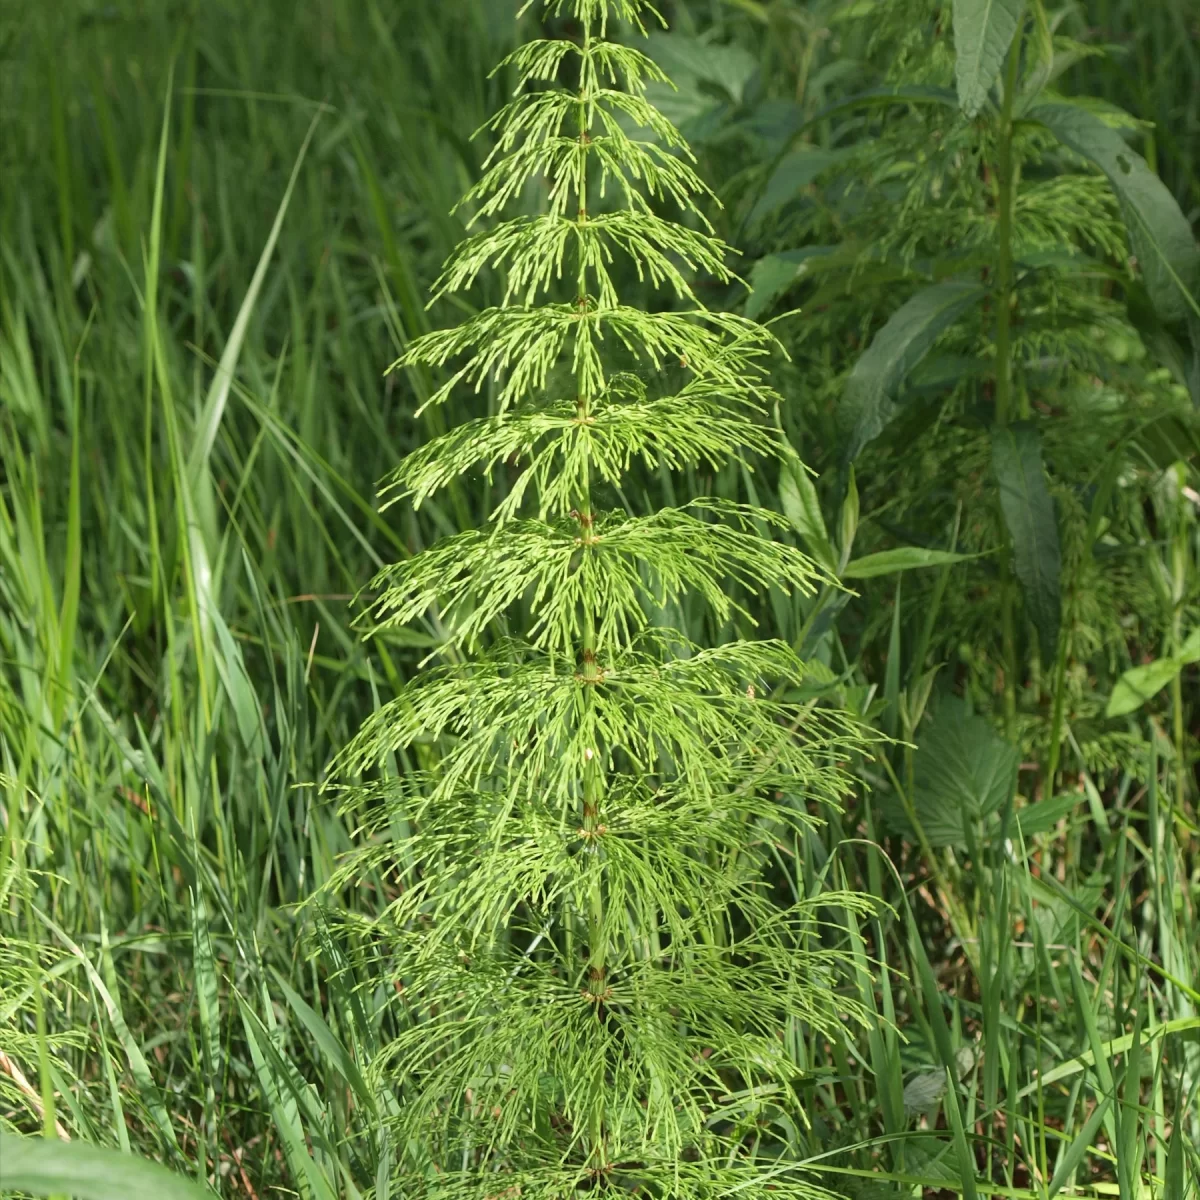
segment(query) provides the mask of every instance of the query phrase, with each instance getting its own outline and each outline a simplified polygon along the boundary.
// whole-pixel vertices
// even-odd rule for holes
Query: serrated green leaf
[[[654,31],[647,41],[647,51],[671,79],[672,83],[650,82],[646,88],[646,96],[658,111],[679,127],[693,121],[718,107],[722,102],[711,89],[718,89],[734,103],[740,103],[747,83],[757,65],[755,58],[740,45],[709,43],[688,33]]]
[[[1038,634],[1044,662],[1053,660],[1061,619],[1061,599],[1060,592],[1061,556],[1056,515],[1042,463],[1040,434],[1028,421],[994,429],[992,436],[992,462],[999,488],[1002,511],[1012,541],[1014,566],[1021,585],[1027,612]]]
[[[1111,718],[1134,712],[1174,680],[1184,665],[1180,657],[1170,656],[1128,670],[1121,676],[1110,697],[1106,710],[1106,716]]]
[[[956,55],[956,82],[960,106],[966,115],[973,118],[985,105],[989,91],[997,78],[1018,28],[1024,7],[1024,0],[953,0],[953,26]]]
[[[20,1136],[0,1131],[0,1192],[28,1192],[38,1197],[64,1193],[78,1200],[130,1200],[137,1197],[153,1197],[157,1200],[211,1200],[212,1192],[156,1163],[114,1150],[76,1142]]]
[[[909,299],[876,334],[869,348],[859,359],[852,370],[840,408],[840,421],[849,434],[846,458],[852,461],[883,429],[896,415],[897,409],[893,396],[907,375],[933,346],[937,340],[969,307],[982,299],[987,289],[979,283],[951,280],[924,288]]]
[[[971,713],[960,699],[945,697],[921,727],[916,739],[920,745],[914,757],[914,801],[916,813],[931,846],[967,846],[965,821],[980,822],[1002,809],[1015,786],[1020,757],[1018,749],[999,736],[985,718]],[[889,826],[899,832],[909,832],[908,821],[894,800],[885,810]]]
[[[925,1113],[937,1106],[946,1092],[947,1078],[945,1070],[935,1070],[918,1074],[904,1086],[903,1097],[904,1108],[910,1113],[915,1114]]]
[[[1053,828],[1059,821],[1070,814],[1082,802],[1080,793],[1068,793],[1049,799],[1040,801],[1016,812],[1015,816],[1021,836],[1026,839]]]
[[[1156,311],[1166,323],[1181,323],[1200,314],[1200,250],[1187,219],[1167,187],[1117,131],[1104,123],[1098,116],[1072,104],[1058,103],[1035,106],[1028,115],[1049,129],[1067,147],[1094,163],[1107,177],[1120,202],[1132,244],[1149,295]]]
[[[758,66],[756,57],[739,44],[710,42],[695,36],[678,32],[653,31],[646,41],[646,52],[669,75],[676,86],[682,88],[696,80],[715,85],[735,101],[741,102],[746,85]]]
[[[918,547],[901,547],[868,555],[851,561],[842,573],[845,578],[865,579],[906,570],[925,567],[948,565],[972,559],[971,555]]]

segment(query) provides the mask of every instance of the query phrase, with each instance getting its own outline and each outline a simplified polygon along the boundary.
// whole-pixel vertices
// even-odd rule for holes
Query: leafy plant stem
[[[997,183],[998,252],[996,298],[996,329],[995,424],[1002,428],[1010,422],[1012,395],[1012,305],[1014,268],[1012,227],[1015,186],[1013,144],[1013,112],[1018,79],[1021,38],[1018,32],[1009,50],[1000,118],[999,141],[996,169]],[[1016,711],[1016,685],[1018,670],[1014,624],[1015,588],[1012,566],[1011,538],[1001,558],[1002,630],[1004,665],[1004,708],[1006,733],[1011,738],[1014,734]]]

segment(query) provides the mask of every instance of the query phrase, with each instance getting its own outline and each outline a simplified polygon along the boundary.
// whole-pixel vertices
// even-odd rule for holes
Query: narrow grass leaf
[[[950,565],[969,560],[976,556],[919,547],[908,546],[867,555],[851,561],[842,573],[845,578],[866,579],[901,571],[919,568]]]
[[[220,1060],[220,1012],[218,978],[208,923],[208,915],[202,891],[197,889],[192,892],[192,935],[193,967],[205,1068],[211,1084],[215,1080]]]
[[[148,1109],[156,1127],[170,1146],[178,1150],[176,1135],[160,1091],[142,1051],[127,1024],[120,1001],[119,984],[106,929],[102,923],[101,928],[101,962],[104,978],[102,983],[88,959],[80,953],[81,960],[92,979],[108,1012],[113,1029],[125,1052],[130,1070],[137,1085],[140,1097]]]
[[[323,1056],[354,1091],[361,1103],[371,1110],[375,1111],[374,1097],[351,1054],[331,1030],[325,1021],[295,990],[291,988],[278,972],[274,972],[275,978],[289,1005],[300,1021],[312,1036]]]
[[[836,559],[821,510],[819,497],[807,468],[794,454],[787,454],[782,461],[779,486],[780,502],[785,516],[804,540],[807,548],[822,565],[832,572],[836,569]]]
[[[303,1194],[315,1200],[337,1200],[334,1190],[323,1171],[310,1154],[300,1122],[299,1108],[286,1079],[279,1078],[273,1068],[269,1034],[261,1022],[238,996],[238,1006],[259,1084],[270,1107],[276,1128],[283,1143],[284,1152],[295,1183]]]
[[[1065,1186],[1072,1181],[1089,1150],[1093,1147],[1096,1135],[1107,1114],[1112,1103],[1112,1095],[1106,1097],[1095,1108],[1076,1136],[1072,1140],[1060,1159],[1047,1191],[1047,1200],[1051,1200]]]

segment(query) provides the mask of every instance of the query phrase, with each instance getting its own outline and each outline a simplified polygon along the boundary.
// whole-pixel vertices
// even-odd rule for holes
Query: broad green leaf
[[[998,76],[1018,28],[1024,7],[1024,0],[953,0],[953,25],[956,59],[956,82],[960,106],[967,116],[973,118],[986,104],[988,93]]]
[[[938,1105],[945,1094],[947,1085],[947,1076],[943,1069],[923,1072],[915,1076],[905,1086],[903,1092],[903,1106],[909,1113],[914,1115],[927,1113]]]
[[[1058,822],[1072,813],[1082,801],[1080,793],[1071,792],[1049,799],[1040,801],[1017,811],[1015,815],[1021,836],[1026,839],[1054,828]]]
[[[717,86],[736,102],[742,101],[745,88],[758,66],[758,59],[740,44],[711,42],[686,33],[653,31],[647,39],[645,49],[680,89],[699,80]]]
[[[802,537],[813,556],[830,571],[836,571],[836,560],[823,517],[815,487],[806,467],[794,454],[788,453],[781,464],[779,491],[782,508],[793,527]]]
[[[1185,639],[1179,650],[1178,657],[1185,665],[1200,661],[1200,625]]]
[[[651,82],[646,86],[646,96],[660,112],[679,127],[706,114],[721,104],[720,93],[736,104],[741,102],[746,85],[756,68],[758,62],[747,50],[736,44],[709,43],[689,34],[654,31],[648,40],[646,50],[671,79],[671,83]]]
[[[1015,786],[1020,757],[1018,749],[999,736],[985,718],[970,713],[961,699],[944,698],[921,727],[916,738],[919,747],[914,756],[914,806],[919,820],[931,846],[967,846],[965,821],[981,822],[1001,810]],[[890,828],[909,833],[907,820],[896,801],[885,810]]]
[[[896,414],[897,410],[893,397],[907,375],[933,346],[937,340],[970,306],[979,302],[986,293],[986,288],[978,283],[953,280],[929,286],[911,297],[876,334],[870,346],[858,360],[851,373],[840,408],[840,420],[850,435],[845,457],[851,461],[877,436]]]
[[[763,193],[751,211],[748,220],[752,223],[774,213],[808,187],[823,173],[848,157],[847,150],[830,150],[814,146],[806,145],[785,154],[772,172]]]
[[[187,1178],[172,1172],[159,1164],[114,1150],[81,1143],[14,1135],[0,1130],[0,1192],[28,1192],[36,1196],[66,1195],[78,1200],[130,1200],[150,1196],[157,1200],[212,1200],[213,1193]]]
[[[1184,664],[1182,657],[1170,656],[1128,670],[1121,676],[1110,697],[1106,710],[1106,717],[1122,716],[1135,711],[1173,681],[1180,672]]]
[[[1057,103],[1036,106],[1028,115],[1049,129],[1064,145],[1094,163],[1105,174],[1119,199],[1148,294],[1158,314],[1166,323],[1181,323],[1200,314],[1200,250],[1188,221],[1168,188],[1121,136],[1095,114],[1071,104]]]
[[[901,547],[865,556],[851,561],[842,573],[845,578],[865,579],[900,571],[923,567],[944,566],[968,560],[975,556],[919,547]]]
[[[745,316],[756,321],[786,291],[809,273],[811,259],[828,256],[836,248],[813,246],[767,256],[759,260],[750,271],[751,292],[745,306]]]
[[[1040,437],[1035,427],[1026,421],[993,430],[992,438],[992,462],[999,488],[1002,511],[1012,541],[1015,571],[1021,584],[1027,612],[1038,634],[1043,660],[1049,662],[1053,660],[1061,619],[1060,575],[1061,559],[1056,513],[1048,488],[1042,462]]]

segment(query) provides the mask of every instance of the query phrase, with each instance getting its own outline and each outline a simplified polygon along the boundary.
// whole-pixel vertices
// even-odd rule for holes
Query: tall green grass
[[[381,367],[430,322],[423,297],[463,227],[450,206],[476,175],[487,147],[469,137],[504,97],[504,80],[486,74],[517,35],[508,7],[492,0],[151,3],[73,1],[0,13],[0,817],[0,1123],[140,1153],[213,1186],[221,1196],[388,1197],[392,1151],[381,1134],[404,1086],[374,1067],[394,1029],[386,964],[371,972],[297,905],[328,879],[354,833],[315,793],[327,762],[438,639],[437,619],[364,646],[351,629],[351,598],[379,566],[484,517],[489,497],[467,486],[421,513],[375,514],[374,487],[393,463],[438,428],[413,413],[435,382],[419,373],[382,378]],[[1193,668],[1120,733],[1138,754],[1084,752],[1079,729],[1065,739],[1059,790],[1039,796],[1027,771],[1002,836],[976,854],[906,842],[885,825],[881,798],[907,786],[866,762],[857,804],[826,831],[778,848],[777,885],[807,896],[827,880],[884,898],[892,914],[855,933],[876,983],[855,996],[881,1019],[848,1056],[793,1028],[783,1044],[806,1068],[811,1129],[785,1125],[766,1102],[745,1109],[767,1153],[802,1165],[833,1190],[866,1197],[918,1189],[1040,1197],[1065,1191],[1184,1200],[1200,1172],[1200,925]],[[694,69],[676,73],[710,177],[723,180],[722,234],[747,246],[750,198],[789,129],[814,117],[814,143],[834,134],[827,105],[861,86],[888,51],[860,39],[842,1],[716,0],[668,6],[675,33],[739,48],[715,65],[690,40],[660,45]],[[829,686],[868,718],[921,744],[922,671],[901,675],[930,614],[971,649],[971,606],[949,573],[941,587],[864,581],[843,618],[774,606],[761,634],[823,639]],[[1184,0],[1148,5],[1092,0],[1070,19],[1121,54],[1078,64],[1065,86],[1107,98],[1154,123],[1156,165],[1187,213],[1199,208],[1196,20]],[[1138,497],[1148,532],[1130,559],[1134,579],[1162,578],[1185,636],[1196,618],[1196,455],[1183,443],[1184,476]],[[867,510],[825,507],[832,553],[849,556],[886,543],[864,480]],[[770,472],[720,477],[711,491],[776,505]],[[368,921],[391,897],[383,876],[345,898]],[[820,348],[831,370],[848,365],[861,329]],[[1172,648],[1134,643],[1126,666]]]

